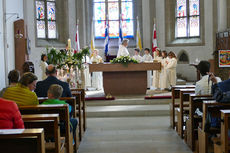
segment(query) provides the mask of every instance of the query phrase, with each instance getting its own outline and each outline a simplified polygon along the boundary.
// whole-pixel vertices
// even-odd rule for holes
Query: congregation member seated
[[[36,95],[33,91],[35,90],[36,86],[37,79],[38,79],[36,75],[35,75],[31,72],[27,72],[26,74],[25,72],[19,81],[19,82],[16,86],[7,88],[3,94],[3,98],[6,99],[10,100],[15,101],[17,105],[21,106],[28,105],[36,105],[39,103]]]
[[[24,123],[21,117],[21,115],[17,105],[15,102],[0,98],[0,129],[23,129],[24,127]]]
[[[33,62],[30,61],[26,61],[23,65],[23,67],[22,65],[23,73],[30,72],[34,73],[35,69],[34,71],[34,66]]]
[[[57,71],[55,66],[51,64],[47,66],[46,71],[46,75],[48,76],[45,80],[41,81],[38,82],[36,87],[35,92],[36,93],[38,97],[45,97],[47,96],[47,92],[49,88],[52,84],[57,84],[61,86],[62,86],[63,90],[62,97],[72,97],[71,90],[70,92],[69,84],[65,82],[61,81],[57,79]]]
[[[18,83],[20,75],[18,70],[11,70],[8,75],[9,86],[3,89],[2,90],[0,93],[0,97],[2,97],[5,90],[9,87],[17,86],[15,85]]]
[[[140,49],[136,48],[134,50],[134,56],[132,58],[136,60],[140,63],[142,62],[142,57],[140,55]]]
[[[202,79],[197,82],[196,81],[195,94],[198,95],[210,95],[211,93],[212,82],[211,82],[208,74],[210,70],[210,63],[207,61],[200,61],[200,62],[197,67],[198,71],[199,70],[202,77]],[[217,78],[216,76],[217,82],[221,82],[221,80],[218,76]]]
[[[212,88],[212,94],[214,99],[218,102],[226,102],[226,103],[230,102],[230,79],[223,81],[218,83],[217,77],[215,77],[213,73],[209,73],[210,77],[210,79],[213,83]]]
[[[58,104],[68,104],[64,101],[58,99],[62,96],[63,90],[62,86],[61,86],[57,84],[54,84],[50,86],[47,93],[48,98],[49,99],[42,103],[43,105]],[[73,130],[73,135],[75,135],[76,129],[78,123],[77,119],[71,117],[71,115],[70,116],[70,122],[72,126],[71,125],[71,130]],[[70,114],[71,114],[72,108],[69,104],[69,110]],[[64,124],[62,127],[61,125],[61,130],[65,131],[64,126],[65,128]]]

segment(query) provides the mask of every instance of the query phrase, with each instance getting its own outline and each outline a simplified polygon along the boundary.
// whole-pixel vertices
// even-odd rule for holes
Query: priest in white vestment
[[[169,59],[167,63],[166,70],[167,68],[167,74],[169,82],[170,87],[171,86],[175,86],[176,84],[176,79],[177,79],[176,75],[177,59],[175,53],[174,54],[171,50],[168,55]]]
[[[127,48],[129,40],[127,39],[123,39],[122,43],[119,47],[118,53],[117,54],[117,58],[123,56],[130,56],[130,55]]]
[[[167,53],[166,51],[162,51],[162,55],[161,66],[160,83],[160,88],[164,90],[165,89],[169,89],[169,84],[167,75],[167,71],[166,67],[169,59],[168,60]]]
[[[102,90],[103,88],[103,81],[102,72],[93,72],[92,75],[92,87],[95,88],[97,89],[95,90]],[[102,57],[98,55],[98,51],[99,52],[96,48],[93,52],[93,54],[91,58],[91,62],[94,64],[103,63],[103,61]]]
[[[142,61],[142,57],[140,55],[140,50],[137,48],[134,49],[135,53],[133,54],[135,54],[132,58],[139,62],[140,64]]]
[[[150,54],[150,49],[149,48],[145,48],[144,53],[145,51],[145,54],[142,58],[143,62],[148,63],[153,62],[153,59],[151,55]],[[147,88],[150,88],[152,84],[152,71],[147,71]]]
[[[152,85],[155,89],[159,90],[160,88],[160,76],[161,70],[154,70],[153,73],[153,80]],[[157,48],[156,51],[154,59],[154,61],[159,62],[161,62],[162,58],[161,52],[159,48]]]

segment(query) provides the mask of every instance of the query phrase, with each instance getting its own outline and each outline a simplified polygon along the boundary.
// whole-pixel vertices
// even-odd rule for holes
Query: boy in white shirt
[[[150,49],[149,48],[145,48],[144,53],[146,54],[141,58],[143,58],[143,62],[152,62],[153,60],[152,56],[150,54]]]
[[[135,53],[135,56],[134,54],[133,59],[137,60],[140,64],[142,62],[142,58],[139,53],[140,53],[140,50],[137,48],[134,49]]]

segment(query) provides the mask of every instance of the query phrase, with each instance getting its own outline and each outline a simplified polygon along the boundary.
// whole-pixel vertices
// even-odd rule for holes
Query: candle
[[[70,51],[71,47],[71,41],[72,40],[68,39],[68,48]]]

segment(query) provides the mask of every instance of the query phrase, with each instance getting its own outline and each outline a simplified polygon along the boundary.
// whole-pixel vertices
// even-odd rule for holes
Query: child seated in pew
[[[47,93],[48,98],[49,99],[42,103],[42,104],[46,105],[55,104],[68,104],[64,101],[59,100],[60,96],[61,97],[63,90],[62,86],[61,86],[57,84],[54,84],[50,86]],[[73,136],[75,135],[76,129],[78,123],[77,119],[71,117],[71,115],[70,116],[71,130],[72,132],[73,130]],[[61,131],[65,132],[64,131],[66,130],[64,128],[65,126],[61,124]],[[72,108],[69,104],[69,110],[70,114],[71,114],[72,110]]]

